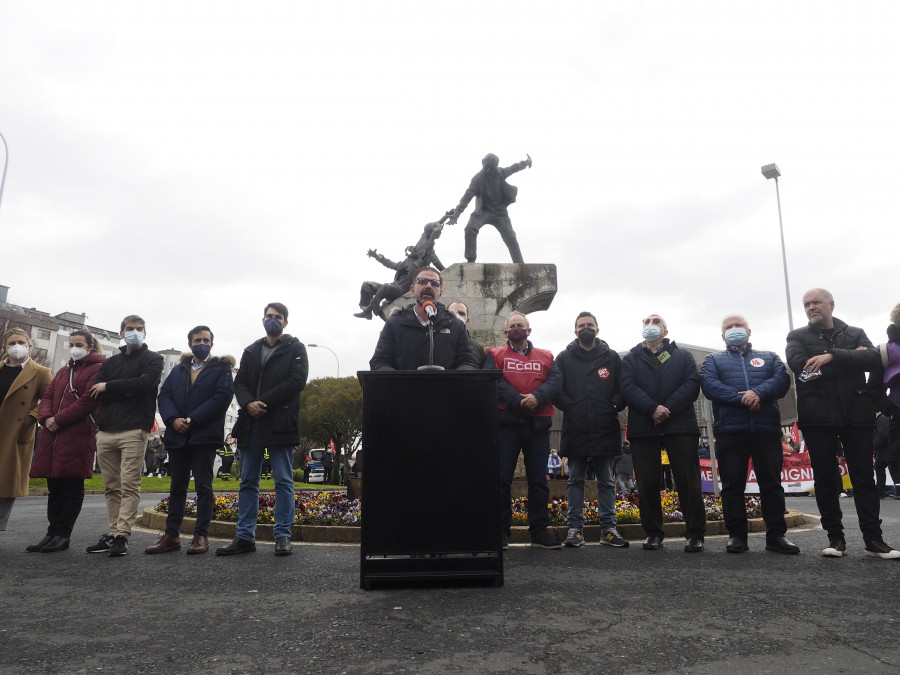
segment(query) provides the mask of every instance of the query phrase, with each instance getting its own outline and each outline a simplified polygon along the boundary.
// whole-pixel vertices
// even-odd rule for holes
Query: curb
[[[296,525],[292,529],[291,540],[300,542],[360,544],[361,540],[361,527]],[[148,530],[165,531],[166,514],[156,511],[153,506],[144,510],[137,523]],[[231,539],[235,536],[236,522],[212,520],[208,536],[212,538]],[[818,519],[788,508],[785,518],[788,529],[795,528],[809,524]],[[624,539],[634,541],[644,539],[646,535],[640,524],[627,524],[616,527]],[[511,529],[510,543],[530,543],[528,526],[516,526]],[[685,523],[664,523],[665,537],[685,537]],[[727,535],[724,521],[707,521],[706,536]],[[257,540],[273,542],[273,524],[257,524]],[[589,525],[584,528],[585,542],[595,542],[601,539],[600,525]],[[766,527],[762,518],[748,519],[749,532],[765,532]],[[180,530],[182,535],[191,536],[197,519],[185,517]],[[552,526],[547,530],[561,541],[567,534],[567,526]]]

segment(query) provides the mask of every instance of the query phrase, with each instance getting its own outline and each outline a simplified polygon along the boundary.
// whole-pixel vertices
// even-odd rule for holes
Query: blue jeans
[[[599,516],[602,533],[616,526],[615,511],[615,485],[612,472],[615,456],[611,455],[594,455],[592,458],[596,474]],[[566,518],[568,527],[580,530],[584,528],[584,493],[585,475],[588,456],[570,456],[568,460],[569,468],[569,475],[567,489],[568,509]]]
[[[259,509],[259,484],[263,461],[263,448],[250,445],[241,448],[241,481],[239,493],[238,518],[236,536],[245,540],[255,540],[255,535]],[[292,465],[293,447],[288,445],[267,448],[275,482],[275,504],[273,538],[284,536],[290,537],[295,515],[295,498]]]
[[[547,463],[550,452],[549,437],[549,430],[534,430],[532,419],[526,419],[521,426],[500,426],[499,431],[499,440],[501,463],[501,524],[503,533],[509,537],[512,520],[511,487],[519,454],[522,451],[528,486],[528,509],[529,531],[532,537],[542,530],[546,530],[550,523],[548,510],[549,490],[547,479]]]

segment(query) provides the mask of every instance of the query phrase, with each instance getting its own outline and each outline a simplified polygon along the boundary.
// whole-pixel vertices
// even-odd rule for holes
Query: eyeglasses
[[[421,285],[426,285],[430,284],[433,288],[438,288],[441,286],[441,282],[436,279],[420,278],[416,278],[416,284]]]

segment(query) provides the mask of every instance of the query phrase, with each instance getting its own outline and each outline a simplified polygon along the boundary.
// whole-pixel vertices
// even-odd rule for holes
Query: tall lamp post
[[[2,205],[3,190],[5,185],[5,180],[7,171],[9,155],[8,146],[4,136],[0,132],[0,138],[3,142],[5,153],[5,158],[3,171],[2,176],[0,179],[0,205]]]
[[[334,356],[336,360],[337,366],[337,378],[339,378],[339,360],[336,354],[332,349],[328,347],[323,345],[309,343],[308,346],[314,348],[322,348],[326,349],[331,352]]]
[[[780,193],[778,185],[778,179],[781,175],[779,168],[774,163],[760,167],[762,174],[766,179],[774,179],[775,180],[778,209],[781,244],[787,305],[789,328],[792,332],[793,326],[787,264],[786,259],[786,254],[783,231],[783,227],[780,200]]]

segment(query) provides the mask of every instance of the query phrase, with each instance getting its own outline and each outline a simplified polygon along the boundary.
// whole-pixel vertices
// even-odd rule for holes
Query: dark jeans
[[[748,460],[752,459],[759,489],[767,539],[772,539],[784,536],[787,529],[784,516],[785,506],[785,496],[781,481],[783,458],[780,435],[762,434],[748,432],[741,434],[721,434],[716,437],[717,461],[722,484],[721,498],[724,512],[724,519],[729,535],[746,540],[748,535],[745,496]]]
[[[829,537],[843,537],[842,513],[839,501],[842,485],[837,455],[842,445],[853,489],[853,495],[860,527],[865,541],[880,540],[882,536],[880,515],[880,497],[874,480],[873,463],[873,433],[871,427],[801,427],[806,442],[814,474],[815,497],[820,514],[822,527],[828,532]]]
[[[647,535],[664,536],[660,491],[661,461],[661,448],[667,450],[685,523],[687,537],[703,539],[706,527],[705,505],[703,499],[698,450],[699,434],[673,434],[659,437],[630,438],[633,462],[638,489],[641,524]]]
[[[532,419],[526,419],[522,425],[514,426],[501,426],[499,430],[499,440],[501,464],[501,519],[502,531],[505,535],[509,535],[512,522],[511,487],[520,450],[522,452],[528,485],[528,510],[529,530],[532,536],[536,533],[547,528],[550,522],[548,510],[549,492],[546,469],[550,451],[549,430],[535,431]]]
[[[82,508],[85,493],[83,479],[53,478],[47,478],[48,491],[47,514],[49,524],[47,532],[48,536],[60,536],[69,538]]]
[[[183,448],[174,449],[169,452],[169,473],[171,481],[168,511],[165,533],[170,536],[178,536],[185,513],[185,507],[191,472],[193,475],[197,499],[197,511],[194,535],[208,536],[209,526],[213,513],[214,497],[212,488],[213,474],[213,466],[216,454],[217,446],[188,446]]]

